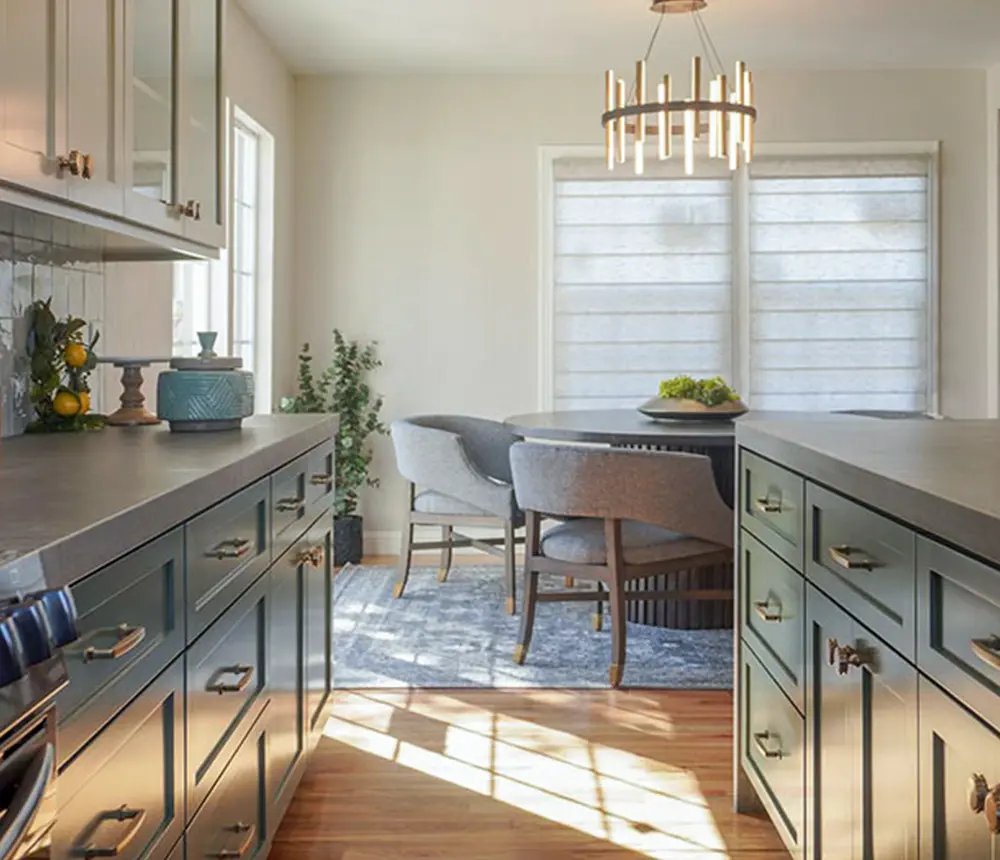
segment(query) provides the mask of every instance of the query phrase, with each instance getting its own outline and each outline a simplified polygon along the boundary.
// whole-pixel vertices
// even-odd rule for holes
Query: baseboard
[[[393,531],[372,530],[364,532],[364,551],[366,556],[398,555],[400,551],[401,532],[397,530]],[[417,526],[414,530],[414,539],[415,543],[440,540],[442,535],[441,528],[432,526]],[[474,538],[495,537],[502,535],[502,531],[479,528],[463,528],[462,533]],[[415,555],[439,555],[441,550],[416,550]]]

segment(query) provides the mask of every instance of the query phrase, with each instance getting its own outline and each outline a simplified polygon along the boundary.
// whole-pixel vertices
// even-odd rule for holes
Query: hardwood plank
[[[765,818],[735,814],[731,808],[731,696],[728,692],[511,690],[383,691],[338,691],[324,736],[274,842],[271,860],[540,860],[608,860],[612,858],[655,858],[659,860],[789,860],[774,829]]]

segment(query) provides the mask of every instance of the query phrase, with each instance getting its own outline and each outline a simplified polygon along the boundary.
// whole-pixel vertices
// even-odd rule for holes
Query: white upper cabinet
[[[124,163],[121,130],[123,116],[124,0],[69,0],[67,4],[66,99],[67,122],[66,143],[69,150],[84,154],[84,170],[76,176],[71,168],[67,173],[68,195],[71,201],[109,214],[122,215],[124,202]]]
[[[0,159],[0,176],[3,180],[50,196],[67,198],[66,171],[60,165],[60,158],[69,156],[66,138],[66,56],[64,41],[66,29],[66,0],[0,0],[0,95],[3,107]],[[74,158],[74,168],[82,173],[83,165],[79,158]]]
[[[179,9],[175,0],[125,0],[125,103],[124,146],[126,154],[126,215],[129,219],[168,233],[183,235],[183,218],[176,205],[177,193],[176,52],[176,36]]]
[[[180,53],[182,58],[179,82],[180,202],[185,206],[185,236],[191,240],[214,246],[225,246],[226,183],[222,168],[225,164],[226,123],[223,90],[223,56],[225,13],[225,0],[181,0]]]
[[[0,0],[0,183],[67,201],[67,216],[86,220],[83,208],[210,248],[225,247],[225,123],[223,88],[223,45],[226,0]]]

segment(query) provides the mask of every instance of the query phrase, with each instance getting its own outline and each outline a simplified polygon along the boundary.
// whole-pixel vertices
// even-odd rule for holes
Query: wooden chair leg
[[[453,536],[453,527],[449,525],[442,526],[442,540],[448,545],[441,549],[441,558],[440,567],[437,578],[439,582],[444,583],[448,577],[452,563],[453,555],[453,548],[452,544]]]
[[[512,521],[508,520],[505,525],[504,534],[504,553],[506,600],[506,610],[508,615],[514,615],[516,611],[516,556],[515,529]]]
[[[535,611],[537,603],[538,585],[539,574],[529,569],[526,564],[523,581],[524,593],[519,637],[514,656],[515,662],[520,665],[524,664],[532,636]]]
[[[595,610],[592,619],[592,625],[595,632],[601,632],[603,628],[603,619],[604,601],[600,596],[595,602]],[[602,582],[597,582],[597,591],[599,595],[605,590]]]
[[[412,561],[413,529],[412,515],[415,492],[415,488],[412,483],[408,483],[406,497],[407,501],[404,521],[401,533],[401,541],[398,579],[393,591],[393,597],[397,599],[402,597],[406,586]]]
[[[624,563],[621,538],[621,522],[617,520],[605,520],[605,539],[607,554],[607,563],[610,580],[607,584],[609,592],[612,630],[611,635],[611,663],[609,673],[609,683],[614,688],[621,686],[626,660],[626,632],[627,610],[624,574]]]

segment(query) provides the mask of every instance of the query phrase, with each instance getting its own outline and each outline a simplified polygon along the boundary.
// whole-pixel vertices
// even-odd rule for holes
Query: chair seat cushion
[[[414,510],[420,513],[440,515],[488,517],[497,518],[495,514],[455,498],[430,490],[423,490],[414,497]],[[523,524],[524,516],[519,510],[513,517],[515,525],[519,527]]]
[[[622,541],[624,561],[628,564],[643,564],[684,559],[725,549],[718,545],[701,539],[679,534],[657,526],[625,520],[622,524]],[[604,565],[607,560],[604,520],[585,518],[563,523],[546,531],[541,540],[541,550],[544,557],[569,563],[585,565]]]

